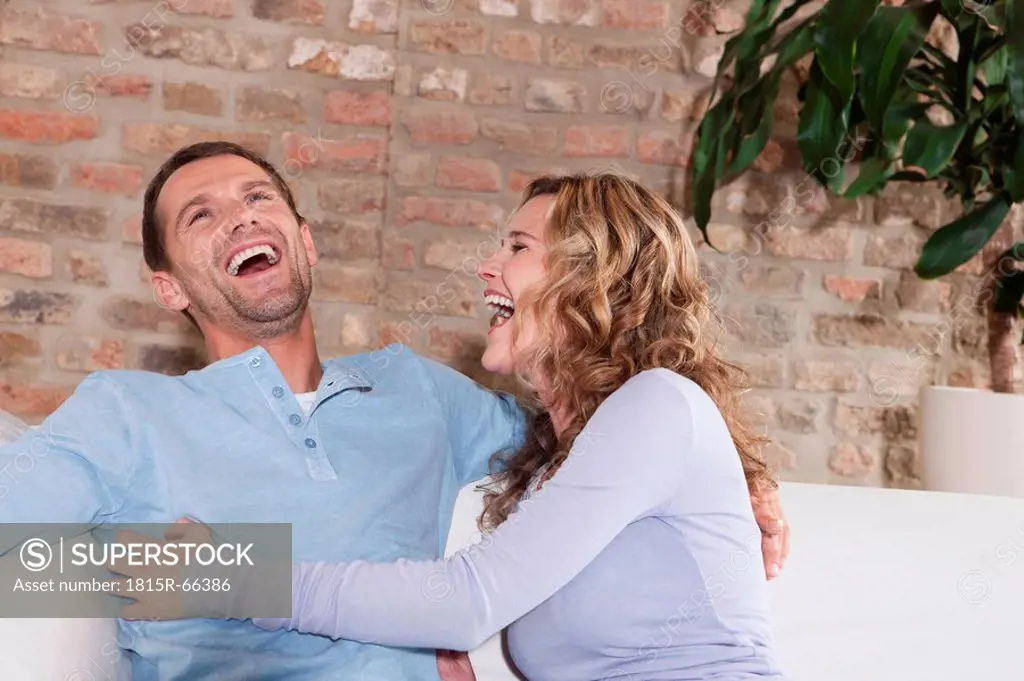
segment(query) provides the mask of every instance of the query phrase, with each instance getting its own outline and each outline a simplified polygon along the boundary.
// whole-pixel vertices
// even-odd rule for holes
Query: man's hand
[[[441,681],[477,681],[467,652],[438,650],[437,653],[437,665],[438,671]]]
[[[789,553],[789,527],[780,503],[777,490],[772,490],[761,495],[752,497],[755,519],[762,532],[762,550],[766,573],[769,580],[776,578],[784,565]]]

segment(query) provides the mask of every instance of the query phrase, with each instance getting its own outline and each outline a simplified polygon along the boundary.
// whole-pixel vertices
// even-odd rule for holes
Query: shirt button
[[[283,388],[279,386],[275,386],[272,391],[272,393],[274,397],[279,398],[283,396],[284,392]]]
[[[317,444],[315,440],[311,438],[307,438],[305,441],[305,445],[309,448],[315,448]]]
[[[261,363],[261,359],[258,357],[253,357],[250,361],[250,365],[253,367],[259,367]]]
[[[300,425],[302,421],[301,417],[297,414],[292,414],[289,418],[290,423],[293,425]]]

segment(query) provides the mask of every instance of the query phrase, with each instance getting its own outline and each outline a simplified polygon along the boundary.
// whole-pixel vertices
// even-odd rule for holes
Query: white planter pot
[[[988,390],[935,386],[924,386],[921,392],[920,415],[920,442],[924,488],[936,491],[1024,497],[1024,395],[995,393]]]

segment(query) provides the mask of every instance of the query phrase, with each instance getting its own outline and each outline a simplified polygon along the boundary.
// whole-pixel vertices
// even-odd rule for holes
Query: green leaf
[[[1008,50],[1005,45],[997,50],[980,64],[980,68],[986,84],[990,86],[1000,84],[1004,82],[1006,77],[1008,66]]]
[[[1016,203],[1024,200],[1024,131],[1018,130],[1015,151],[1009,163],[1003,166],[1002,173],[1004,186],[1012,201]]]
[[[824,76],[816,60],[812,64],[798,124],[797,141],[806,171],[826,187],[840,194],[843,181],[842,167],[845,161],[844,153],[848,144],[847,133],[850,102],[841,103],[838,94]]]
[[[792,30],[778,45],[778,55],[772,71],[779,72],[788,68],[814,48],[814,25],[812,21],[808,20]]]
[[[857,177],[842,195],[846,198],[852,199],[868,194],[876,192],[882,188],[886,182],[895,173],[895,165],[887,158],[877,156],[868,159],[862,163]]]
[[[1014,117],[1019,125],[1024,125],[1024,0],[1006,0],[1005,7],[1007,63],[1007,78]]]
[[[993,311],[1001,313],[1015,313],[1019,310],[1024,293],[1024,271],[1015,270],[1000,278],[995,286],[995,297],[993,303]]]
[[[691,191],[693,206],[693,216],[698,227],[707,241],[706,228],[710,220],[711,204],[717,180],[721,178],[718,172],[718,159],[725,141],[724,136],[725,128],[731,121],[730,100],[723,97],[706,113],[697,130],[692,159]]]
[[[859,95],[868,119],[876,130],[882,129],[885,113],[897,90],[910,62],[923,43],[938,10],[938,3],[930,2],[915,10],[908,7],[880,7],[874,14],[858,40],[857,53]]]
[[[814,39],[817,60],[825,76],[839,93],[844,101],[853,95],[856,84],[854,72],[855,49],[857,37],[873,15],[880,0],[830,0],[820,12],[814,31]]]
[[[1009,198],[1004,194],[999,194],[971,212],[937,230],[925,244],[915,268],[917,275],[925,279],[930,279],[945,275],[969,260],[979,252],[997,230],[1008,213],[1011,205]]]
[[[925,117],[916,121],[907,136],[902,157],[904,168],[919,170],[931,179],[948,164],[961,142],[967,129],[967,121],[957,121],[946,127],[937,127],[930,123]]]

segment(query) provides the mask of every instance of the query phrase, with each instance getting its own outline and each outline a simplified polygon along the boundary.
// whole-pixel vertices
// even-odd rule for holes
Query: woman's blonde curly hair
[[[613,172],[539,177],[524,190],[519,207],[543,194],[555,196],[546,225],[546,277],[516,301],[514,338],[524,322],[531,322],[534,335],[515,361],[517,377],[533,394],[527,438],[523,447],[504,461],[486,490],[481,529],[492,529],[506,520],[533,485],[553,474],[567,457],[574,440],[600,404],[631,377],[646,369],[667,368],[693,380],[709,394],[723,415],[740,456],[751,493],[758,494],[776,486],[760,452],[767,439],[753,432],[739,400],[746,386],[744,371],[717,355],[719,319],[709,299],[708,288],[699,271],[695,249],[681,217],[667,201],[636,182]],[[568,415],[568,426],[557,437],[548,410]],[[547,404],[542,402],[536,377],[542,377]]]

